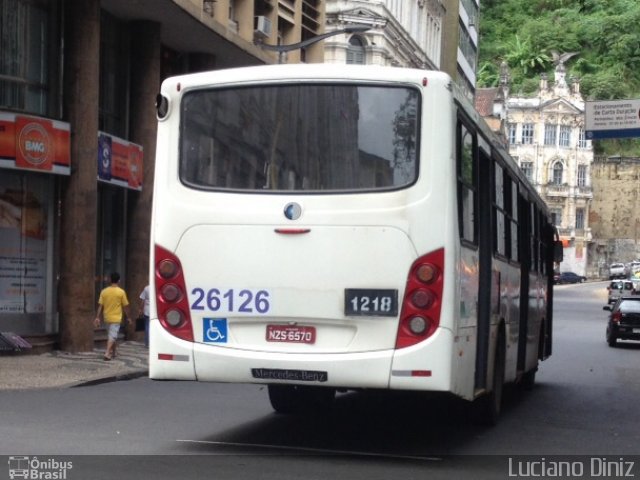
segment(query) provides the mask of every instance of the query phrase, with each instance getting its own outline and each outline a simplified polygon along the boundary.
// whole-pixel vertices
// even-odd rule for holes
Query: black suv
[[[608,305],[602,308],[611,312],[607,325],[606,334],[606,338],[608,345],[615,348],[618,339],[625,340],[640,340],[640,297],[637,296],[633,297],[622,297],[616,301],[612,307]]]

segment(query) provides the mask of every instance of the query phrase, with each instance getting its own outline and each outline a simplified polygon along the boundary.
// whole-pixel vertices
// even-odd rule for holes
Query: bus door
[[[493,248],[493,229],[492,200],[491,193],[493,185],[490,153],[479,147],[478,174],[479,178],[478,187],[478,229],[479,266],[478,313],[477,324],[477,344],[475,378],[475,384],[476,390],[485,389],[487,385],[487,373],[489,357],[492,304],[492,290],[494,283],[492,268]]]
[[[531,273],[531,207],[528,201],[520,194],[518,198],[519,236],[518,240],[519,248],[519,255],[521,266],[520,293],[519,324],[517,367],[517,372],[522,372],[526,369],[528,323],[534,320],[532,316],[536,314],[532,310]]]

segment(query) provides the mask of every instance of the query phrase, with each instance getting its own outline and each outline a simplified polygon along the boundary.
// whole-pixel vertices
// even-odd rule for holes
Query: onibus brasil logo
[[[66,473],[74,467],[71,461],[60,461],[52,458],[40,459],[36,456],[32,457],[26,456],[9,456],[8,462],[9,474],[10,479],[15,479],[52,480],[66,480],[68,477]]]

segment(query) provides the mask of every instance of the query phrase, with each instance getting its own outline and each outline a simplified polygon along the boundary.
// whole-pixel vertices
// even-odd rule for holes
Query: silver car
[[[608,292],[608,304],[614,303],[618,299],[622,296],[628,296],[637,293],[634,287],[634,283],[630,280],[612,280],[607,288]]]

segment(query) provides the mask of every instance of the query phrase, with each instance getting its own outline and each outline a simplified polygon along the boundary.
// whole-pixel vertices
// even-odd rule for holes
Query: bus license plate
[[[314,344],[316,337],[316,331],[315,327],[305,326],[277,325],[267,325],[266,336],[266,341],[271,342],[299,343]]]
[[[345,315],[350,316],[388,316],[395,317],[398,313],[398,291],[394,289],[345,289]]]

